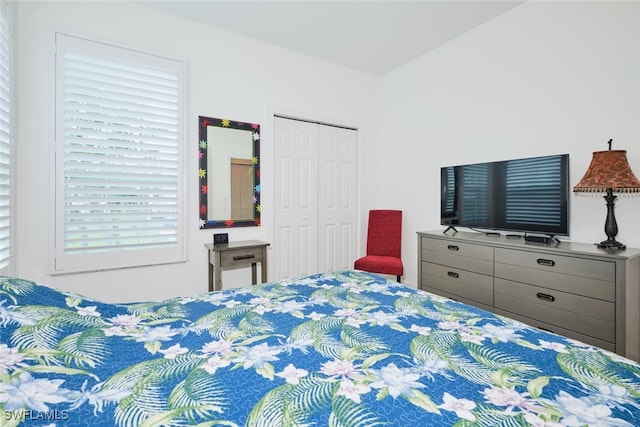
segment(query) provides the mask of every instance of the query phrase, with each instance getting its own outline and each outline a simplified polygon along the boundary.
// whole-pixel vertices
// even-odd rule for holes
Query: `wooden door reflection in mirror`
[[[200,229],[213,228],[251,226],[260,226],[260,167],[259,163],[260,125],[208,117],[199,116],[199,157]]]

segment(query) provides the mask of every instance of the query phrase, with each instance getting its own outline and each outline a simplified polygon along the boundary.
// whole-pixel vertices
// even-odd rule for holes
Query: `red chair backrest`
[[[367,238],[367,255],[390,256],[401,258],[402,219],[402,211],[398,210],[370,210],[369,214]]]

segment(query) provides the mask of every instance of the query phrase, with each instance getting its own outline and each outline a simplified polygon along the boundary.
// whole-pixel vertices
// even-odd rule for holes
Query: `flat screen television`
[[[441,225],[452,227],[461,227],[517,233],[551,236],[569,236],[569,154],[556,155],[445,167],[441,167]]]

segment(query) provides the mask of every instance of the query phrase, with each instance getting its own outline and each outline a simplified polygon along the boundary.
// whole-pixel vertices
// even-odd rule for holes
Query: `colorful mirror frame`
[[[260,214],[261,210],[260,197],[260,164],[259,160],[260,144],[260,124],[247,123],[203,116],[199,116],[199,206],[200,229],[260,226]],[[208,130],[210,126],[251,132],[252,150],[251,160],[253,168],[253,219],[236,219],[230,218],[210,219],[208,213],[211,208],[209,204],[209,191],[211,187],[209,180],[210,173],[208,169],[210,152],[209,145],[213,142],[208,139]]]

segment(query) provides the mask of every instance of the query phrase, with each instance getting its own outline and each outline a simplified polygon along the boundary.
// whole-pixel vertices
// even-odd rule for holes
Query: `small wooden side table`
[[[257,284],[257,263],[261,262],[261,283],[267,282],[267,247],[269,243],[256,240],[232,242],[222,244],[204,244],[209,252],[209,291],[222,290],[221,272],[222,268],[228,267],[241,266],[251,264],[252,272],[252,285]]]

